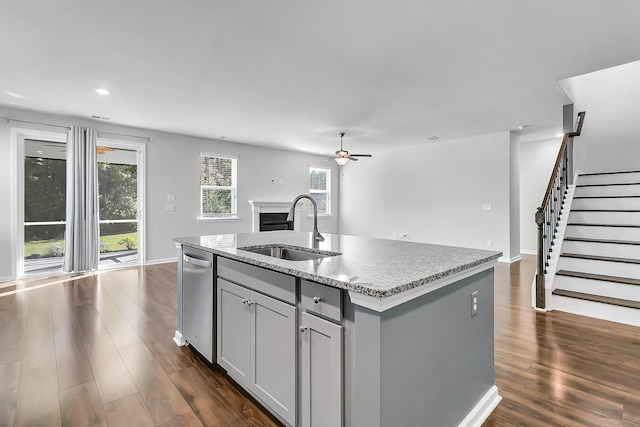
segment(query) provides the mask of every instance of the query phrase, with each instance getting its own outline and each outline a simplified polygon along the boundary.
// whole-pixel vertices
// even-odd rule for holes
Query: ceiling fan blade
[[[347,158],[352,161],[358,161],[359,159],[352,156],[354,155],[351,155]]]
[[[361,157],[372,157],[372,155],[370,154],[352,154],[349,156],[354,157],[354,156]]]

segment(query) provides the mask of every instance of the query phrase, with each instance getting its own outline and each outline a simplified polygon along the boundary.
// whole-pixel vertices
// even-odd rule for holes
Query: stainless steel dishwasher
[[[182,287],[183,297],[182,301],[183,335],[187,342],[206,358],[209,362],[213,363],[214,359],[213,343],[215,343],[214,312],[214,258],[213,254],[197,249],[183,246],[183,252]]]

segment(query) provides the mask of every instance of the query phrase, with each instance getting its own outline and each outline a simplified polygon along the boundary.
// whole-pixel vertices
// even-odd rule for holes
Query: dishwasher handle
[[[210,261],[200,259],[183,254],[183,261],[196,266],[206,268],[211,268],[212,266],[212,262]]]

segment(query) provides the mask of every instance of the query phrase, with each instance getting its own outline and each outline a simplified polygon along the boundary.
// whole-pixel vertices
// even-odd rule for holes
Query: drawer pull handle
[[[247,300],[247,304],[250,308],[254,303],[253,301],[249,300],[248,302]]]
[[[299,328],[301,333],[303,333],[307,331],[308,327],[306,326],[300,326],[300,328]]]
[[[317,304],[321,302],[321,298],[317,296],[313,297],[313,301],[316,305]]]
[[[247,304],[248,302],[248,300],[243,298],[242,301],[243,304]]]

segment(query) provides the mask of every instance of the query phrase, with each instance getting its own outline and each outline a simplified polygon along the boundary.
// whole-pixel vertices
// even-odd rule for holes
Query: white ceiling
[[[96,115],[109,117],[111,123],[212,138],[228,137],[232,141],[325,154],[338,149],[340,131],[346,132],[345,148],[353,152],[376,152],[398,145],[424,144],[434,134],[442,140],[514,129],[520,125],[560,130],[563,104],[570,102],[555,82],[567,78],[640,59],[640,2],[634,0],[607,2],[600,0],[271,0],[120,0],[100,1],[0,0],[0,39],[2,43],[0,74],[0,105],[84,117]],[[109,97],[95,94],[96,86],[111,89]]]

